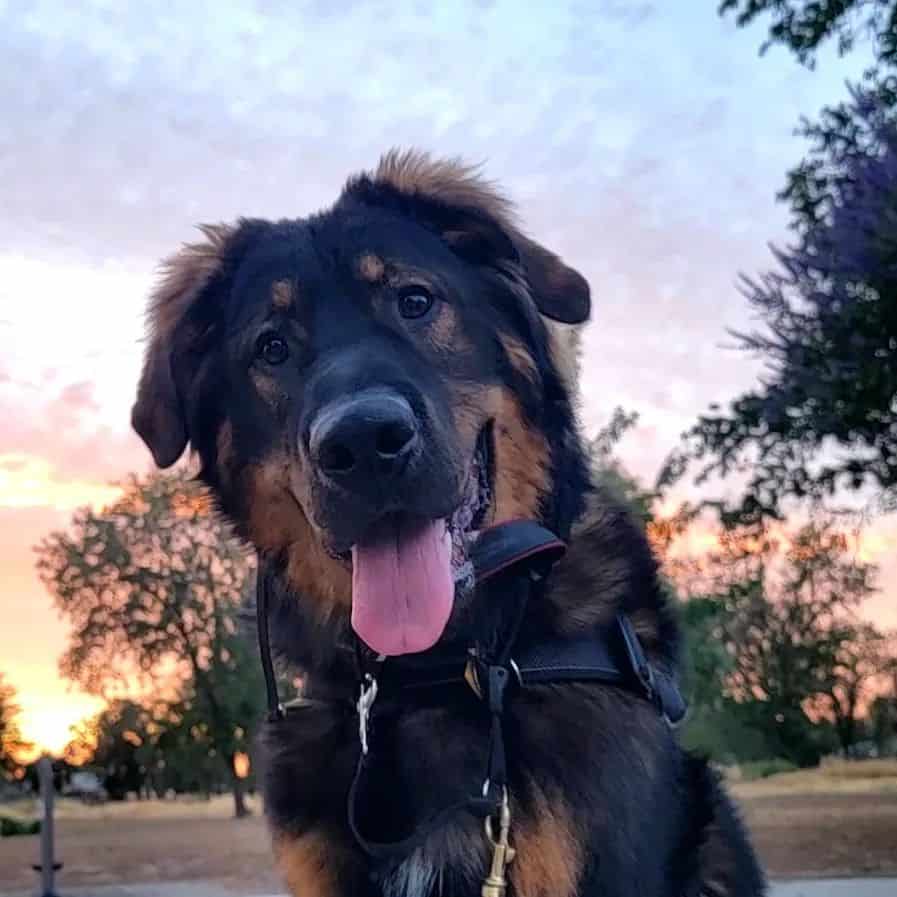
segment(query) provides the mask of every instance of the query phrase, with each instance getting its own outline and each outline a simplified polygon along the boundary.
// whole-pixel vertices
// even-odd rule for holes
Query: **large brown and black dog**
[[[493,854],[480,818],[461,809],[430,829],[406,854],[380,861],[364,852],[347,821],[347,798],[359,752],[357,645],[389,659],[421,656],[461,640],[484,595],[471,576],[468,554],[479,531],[516,519],[536,520],[568,542],[568,550],[522,618],[520,640],[575,638],[625,614],[655,668],[674,673],[678,636],[642,529],[593,482],[575,414],[577,359],[576,327],[590,316],[589,288],[582,276],[522,233],[506,200],[470,168],[415,153],[390,153],[373,173],[351,178],[333,207],[309,218],[276,222],[253,220],[203,228],[204,239],[171,257],[149,307],[150,339],[132,422],[162,468],[175,463],[190,443],[222,510],[273,571],[277,584],[271,623],[276,650],[308,675],[308,698],[267,728],[266,796],[278,863],[293,894],[305,897],[468,897],[478,894]],[[764,892],[763,878],[736,814],[710,770],[683,751],[655,706],[631,690],[605,683],[566,682],[529,686],[513,695],[504,724],[514,858],[508,867],[509,893],[518,897],[753,897]],[[415,692],[376,727],[376,762],[362,813],[365,832],[383,842],[398,841],[479,787],[489,747],[489,716],[464,682]]]

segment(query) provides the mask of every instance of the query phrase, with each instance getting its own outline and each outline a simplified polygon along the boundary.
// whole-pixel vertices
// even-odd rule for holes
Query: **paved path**
[[[781,883],[773,886],[771,897],[897,897],[897,879],[840,879]]]
[[[773,884],[769,897],[897,897],[897,879],[857,879],[811,880]],[[243,897],[235,892],[215,885],[198,882],[172,882],[174,883],[122,886],[107,886],[88,888],[59,889],[59,897]],[[32,897],[35,891],[10,893],[0,891],[0,897]],[[264,895],[264,897],[284,897],[284,895]]]

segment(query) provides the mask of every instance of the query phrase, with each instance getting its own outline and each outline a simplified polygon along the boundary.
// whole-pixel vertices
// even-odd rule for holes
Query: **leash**
[[[668,724],[675,725],[685,716],[686,706],[673,675],[649,661],[627,616],[618,613],[609,624],[581,636],[517,645],[521,626],[529,603],[544,590],[546,576],[566,550],[562,540],[534,521],[512,521],[484,531],[471,551],[477,587],[488,591],[488,600],[477,602],[474,637],[464,650],[447,651],[436,648],[422,654],[388,658],[377,656],[356,639],[360,752],[348,797],[348,822],[356,842],[373,862],[387,865],[400,862],[457,814],[467,812],[484,820],[485,834],[493,850],[491,868],[483,886],[482,897],[501,897],[505,892],[505,868],[515,853],[507,841],[511,822],[507,785],[507,766],[503,722],[510,693],[531,685],[568,682],[600,682],[629,690],[649,701]],[[488,757],[481,790],[443,809],[398,841],[386,842],[369,838],[361,831],[359,806],[373,761],[371,746],[375,717],[385,718],[391,709],[401,713],[402,699],[438,687],[462,684],[472,691],[489,713]],[[266,559],[260,557],[257,579],[257,617],[260,655],[266,684],[269,721],[281,720],[287,714],[279,699],[270,646],[268,615],[272,570]]]

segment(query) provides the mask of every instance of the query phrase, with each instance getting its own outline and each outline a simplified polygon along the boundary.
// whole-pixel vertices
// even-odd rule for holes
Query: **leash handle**
[[[459,813],[468,812],[479,818],[487,818],[496,811],[496,802],[490,797],[472,797],[444,808],[420,825],[416,826],[412,834],[395,842],[382,842],[369,839],[364,836],[360,829],[357,809],[364,775],[369,762],[370,754],[360,753],[355,772],[348,796],[348,823],[354,839],[368,857],[376,862],[388,864],[397,864],[406,858],[434,832],[443,826]]]

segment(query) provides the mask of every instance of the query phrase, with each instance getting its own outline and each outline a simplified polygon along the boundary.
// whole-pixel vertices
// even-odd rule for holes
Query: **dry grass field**
[[[239,821],[230,818],[231,804],[228,797],[209,801],[136,802],[90,807],[66,800],[60,801],[58,817],[58,856],[66,864],[59,881],[68,886],[199,879],[212,880],[233,887],[235,893],[275,892],[279,885],[272,871],[267,833],[257,805],[253,817]],[[872,762],[836,764],[816,770],[785,774],[749,783],[732,783],[732,788],[772,877],[855,875],[897,875],[897,763]],[[0,838],[0,894],[30,888],[36,880],[29,866],[37,857],[37,837]],[[16,812],[27,813],[32,808],[20,805]]]

